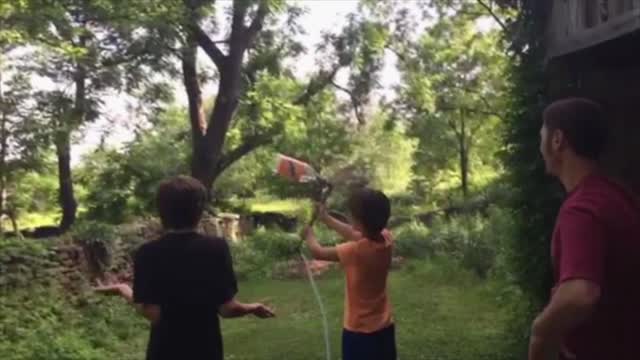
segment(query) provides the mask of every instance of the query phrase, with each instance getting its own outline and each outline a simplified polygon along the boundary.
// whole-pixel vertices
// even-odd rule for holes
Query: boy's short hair
[[[206,190],[200,181],[188,176],[178,176],[162,182],[159,187],[156,200],[158,209],[162,224],[166,229],[182,229],[193,228],[197,226],[202,216],[204,209],[207,196]]]
[[[382,192],[368,188],[364,188],[354,191],[351,195],[348,201],[348,207],[352,217],[362,225],[367,235],[371,236],[379,234],[387,227],[391,209],[389,198]]]
[[[601,105],[591,100],[583,98],[569,98],[557,101],[548,106],[544,111],[543,120],[545,125],[549,131],[559,130],[562,131],[570,146],[577,155],[590,160],[598,160],[604,150],[607,141],[608,133],[608,125],[606,121],[603,109]]]

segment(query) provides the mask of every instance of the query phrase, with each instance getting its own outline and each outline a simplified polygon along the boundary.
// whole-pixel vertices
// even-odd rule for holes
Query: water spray
[[[333,189],[333,185],[328,181],[319,175],[312,166],[304,162],[294,158],[279,154],[277,158],[276,173],[292,181],[300,183],[307,183],[311,185],[311,198],[318,203],[325,204]],[[320,310],[322,321],[325,345],[326,360],[331,360],[331,350],[327,317],[320,293],[315,282],[313,274],[309,265],[309,261],[304,254],[302,250],[302,245],[305,239],[301,239],[298,248],[301,259],[302,258],[307,276]],[[315,209],[308,224],[309,227],[313,226],[319,215]]]

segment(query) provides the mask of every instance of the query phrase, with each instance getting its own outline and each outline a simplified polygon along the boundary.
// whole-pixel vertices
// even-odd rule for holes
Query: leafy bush
[[[493,274],[503,280],[507,280],[511,283],[514,279],[513,274],[511,270],[516,257],[514,244],[519,240],[519,236],[520,220],[518,214],[514,210],[509,208],[491,207],[489,210],[489,216],[487,220],[487,225],[484,230],[483,237],[487,238],[491,238],[496,247],[495,251],[496,255],[495,262],[493,269]]]
[[[75,242],[82,246],[88,264],[91,272],[95,274],[99,274],[103,273],[111,267],[113,258],[113,254],[116,244],[118,236],[116,231],[113,226],[97,222],[85,222],[77,224],[73,231],[72,236]]]
[[[240,243],[230,245],[233,258],[236,277],[243,280],[245,279],[270,277],[275,263],[291,259],[296,257],[299,251],[300,239],[298,235],[278,230],[260,228]]]
[[[259,228],[258,230],[246,239],[246,241],[252,248],[265,254],[274,260],[282,260],[289,259],[294,256],[299,252],[300,244],[300,237],[296,234],[289,233],[279,230],[267,230],[263,228]]]
[[[418,222],[412,222],[398,228],[393,231],[395,238],[395,253],[400,256],[408,258],[425,258],[434,255],[434,249],[431,241],[429,229],[423,224]]]
[[[446,257],[459,262],[460,265],[482,277],[487,277],[490,273],[499,274],[504,278],[508,274],[507,263],[511,260],[510,245],[517,237],[517,225],[515,213],[507,209],[498,207],[491,207],[486,217],[479,214],[458,216],[447,219],[438,218],[430,229],[419,223],[412,223],[402,226],[395,231],[396,241],[396,254],[411,258]]]
[[[238,244],[231,244],[231,252],[233,259],[233,264],[235,275],[238,280],[246,280],[254,278],[262,278],[269,277],[271,273],[270,265],[274,262],[265,252],[256,249],[247,242],[243,242]]]
[[[14,360],[32,359],[37,360],[84,360],[121,359],[138,359],[142,357],[143,346],[136,341],[146,333],[144,321],[119,299],[96,297],[85,294],[85,305],[79,306],[57,286],[35,285],[18,289],[0,298],[0,358]]]
[[[231,244],[231,248],[236,276],[239,279],[264,278],[272,277],[275,266],[278,263],[290,260],[298,260],[300,250],[306,248],[302,242],[299,234],[285,232],[281,230],[259,228],[258,230],[243,241],[235,244]],[[315,231],[319,242],[326,246],[333,246],[337,244],[341,241],[337,234],[324,226],[316,226]]]
[[[493,248],[490,243],[490,239],[482,237],[482,232],[485,225],[484,219],[478,215],[466,215],[464,216],[454,217],[446,221],[439,220],[434,224],[431,238],[436,254],[447,256],[459,261],[466,268],[483,277],[487,275],[493,264],[494,259]]]
[[[54,254],[49,244],[45,242],[30,239],[4,238],[0,238],[0,291],[5,291],[1,288],[11,288],[23,286],[37,279],[48,279],[48,271],[53,263],[51,260]]]

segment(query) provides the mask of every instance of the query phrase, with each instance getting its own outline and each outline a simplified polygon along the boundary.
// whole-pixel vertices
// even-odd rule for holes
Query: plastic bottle
[[[294,181],[303,183],[313,181],[318,178],[317,172],[308,164],[302,161],[279,153],[276,158],[275,172],[279,175]]]

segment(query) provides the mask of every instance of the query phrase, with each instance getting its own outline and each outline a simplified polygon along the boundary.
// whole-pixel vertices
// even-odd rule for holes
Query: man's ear
[[[562,130],[556,129],[552,131],[551,138],[550,137],[551,146],[554,151],[559,151],[564,149],[566,145],[566,139]]]

